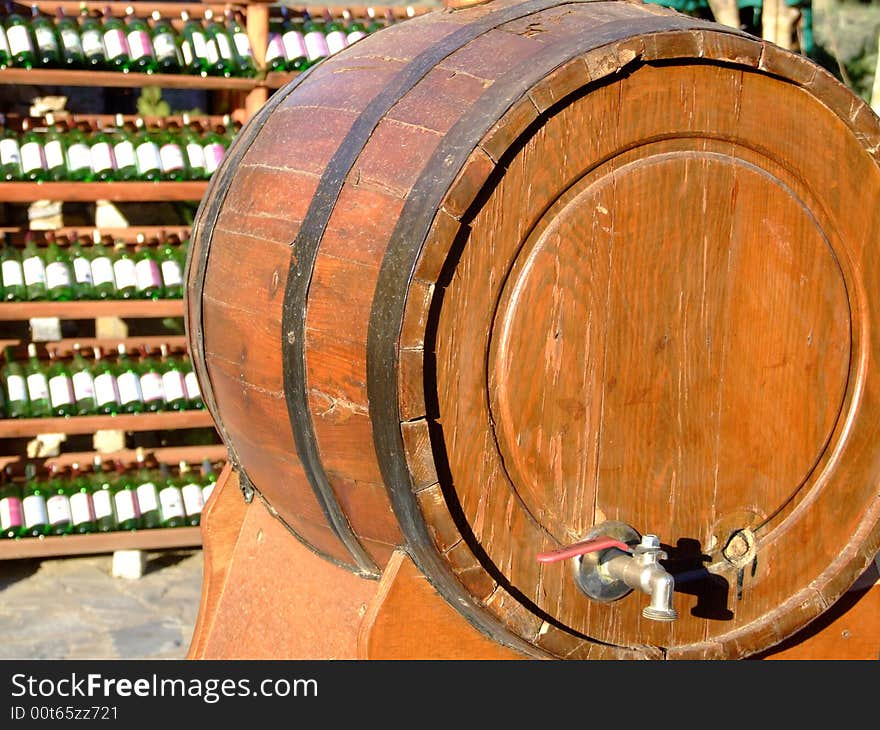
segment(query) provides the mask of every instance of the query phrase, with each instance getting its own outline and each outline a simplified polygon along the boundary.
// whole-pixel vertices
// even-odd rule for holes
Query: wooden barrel
[[[394,549],[405,549],[439,593],[485,635],[528,656],[547,658],[743,658],[775,645],[821,615],[864,572],[880,548],[878,415],[880,411],[880,256],[877,251],[880,125],[868,106],[811,61],[729,28],[642,3],[495,0],[472,8],[438,10],[383,30],[313,67],[280,91],[246,124],[211,183],[197,216],[187,268],[186,325],[199,383],[248,496],[252,489],[295,536],[320,555],[368,579],[378,577]],[[580,541],[599,525],[618,524],[659,537],[675,582],[676,621],[646,621],[644,593],[595,601],[578,588],[568,562],[538,562],[536,555]]]

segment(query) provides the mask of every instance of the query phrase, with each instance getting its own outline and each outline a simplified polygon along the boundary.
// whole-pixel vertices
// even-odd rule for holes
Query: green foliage
[[[137,102],[137,110],[139,115],[146,117],[161,117],[168,116],[171,112],[169,104],[162,99],[162,90],[157,87],[148,86],[143,88]]]

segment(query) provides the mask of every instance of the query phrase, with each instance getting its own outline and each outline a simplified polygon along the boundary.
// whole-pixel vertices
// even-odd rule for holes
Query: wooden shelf
[[[167,299],[165,300],[89,300],[66,302],[36,301],[30,302],[10,302],[0,303],[0,321],[22,321],[42,317],[56,317],[62,319],[93,319],[99,317],[146,318],[184,317],[184,304],[182,299]]]
[[[39,418],[12,418],[0,419],[0,438],[18,438],[50,433],[81,434],[88,434],[103,430],[140,431],[169,430],[193,428],[214,427],[214,422],[208,410],[189,410],[191,411],[129,414],[121,414],[113,416],[82,416]]]
[[[79,344],[85,354],[94,347],[99,346],[111,354],[116,353],[119,344],[124,344],[129,352],[134,352],[142,345],[154,351],[158,350],[162,344],[167,344],[172,353],[187,352],[187,339],[185,335],[148,335],[114,338],[97,337],[65,338],[55,340],[34,342],[29,339],[0,338],[0,351],[12,346],[16,359],[24,360],[27,356],[27,346],[33,342],[37,347],[39,357],[43,357],[39,353],[54,349],[61,357],[69,357],[74,351],[74,345]]]
[[[167,235],[176,234],[183,240],[190,236],[191,226],[183,224],[170,224],[168,225],[151,225],[120,227],[108,227],[88,225],[76,225],[45,229],[41,228],[32,228],[28,225],[20,226],[0,226],[0,234],[7,234],[9,244],[20,248],[24,247],[24,240],[28,232],[32,232],[39,236],[46,233],[51,233],[57,236],[68,236],[86,234],[90,239],[89,245],[91,245],[92,232],[96,230],[102,235],[109,235],[115,240],[122,240],[132,245],[136,242],[137,235],[142,234],[148,239],[155,237],[160,239],[163,234]]]
[[[33,459],[20,455],[0,456],[0,470],[9,465],[36,461],[47,466],[54,464],[63,467],[68,467],[77,462],[84,467],[91,466],[96,455],[100,456],[105,464],[119,460],[126,464],[136,463],[137,452],[134,448],[110,452],[99,452],[95,451],[62,453],[57,456],[51,456]],[[147,448],[146,452],[159,462],[175,467],[183,460],[197,468],[205,458],[213,464],[224,463],[227,458],[226,447],[222,444],[213,444],[209,445],[177,446]]]
[[[30,538],[6,539],[0,540],[0,559],[14,559],[110,553],[118,550],[129,549],[154,550],[176,548],[198,547],[202,544],[200,527],[178,527],[101,533]]]
[[[106,87],[140,88],[153,86],[162,88],[248,91],[260,85],[259,79],[253,78],[202,76],[179,74],[149,74],[129,72],[55,69],[26,68],[7,68],[0,70],[0,84],[13,85]]]
[[[67,182],[0,182],[0,200],[9,203],[20,203],[41,200],[84,202],[103,200],[118,202],[200,201],[207,189],[208,181],[169,182]]]

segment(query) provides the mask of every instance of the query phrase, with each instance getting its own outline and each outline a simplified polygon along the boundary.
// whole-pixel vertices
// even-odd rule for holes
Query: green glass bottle
[[[193,526],[199,526],[204,504],[204,496],[198,476],[186,461],[180,461],[178,467],[177,483],[180,488],[184,508],[186,524]]]
[[[116,298],[121,299],[132,299],[137,298],[137,279],[135,259],[133,254],[124,241],[117,241],[114,246],[113,264]]]
[[[89,127],[87,123],[82,122],[71,126],[66,134],[66,153],[67,179],[74,181],[90,181],[94,180],[91,158]]]
[[[165,409],[171,411],[181,411],[188,409],[188,399],[186,390],[185,375],[179,362],[170,356],[170,349],[167,343],[163,343],[160,347],[160,355],[159,368],[162,379],[162,386],[165,402]]]
[[[12,2],[6,2],[5,27],[10,56],[13,66],[22,68],[31,69],[36,65],[35,43],[29,22],[25,17],[14,10]]]
[[[137,298],[158,300],[162,298],[164,294],[160,265],[157,253],[153,247],[148,245],[143,234],[137,234],[137,245],[134,256],[135,260]]]
[[[142,525],[140,517],[140,512],[136,488],[135,484],[127,472],[124,463],[118,459],[115,463],[115,474],[112,480],[111,487],[114,508],[117,524],[117,529],[124,531],[139,529]]]
[[[21,162],[21,154],[18,136],[15,132],[7,127],[5,115],[0,114],[0,181],[20,181],[23,177]]]
[[[343,12],[343,20],[346,32],[347,44],[350,45],[356,41],[366,36],[368,33],[366,26],[359,18],[354,17],[350,10],[346,9]]]
[[[136,16],[133,6],[127,6],[125,11],[126,39],[129,51],[129,71],[150,74],[157,72],[157,65],[151,37],[150,27],[146,20]]]
[[[324,58],[330,55],[330,52],[322,23],[314,19],[308,11],[304,10],[302,13],[303,19],[303,28],[304,42],[306,47],[308,60],[307,67],[313,66]]]
[[[198,20],[191,18],[188,12],[184,10],[180,14],[182,25],[180,36],[180,47],[182,59],[182,70],[188,74],[205,76],[209,73],[208,44],[204,27]]]
[[[25,464],[25,480],[22,490],[22,506],[24,527],[20,536],[25,537],[40,537],[49,533],[49,518],[47,508],[47,492],[46,483],[38,473],[36,466],[32,461]]]
[[[95,413],[102,415],[111,415],[121,412],[121,404],[118,386],[116,369],[110,361],[104,358],[102,348],[96,345],[93,349],[93,361],[91,372],[93,377],[95,398]]]
[[[180,131],[179,125],[172,121],[167,124],[166,128],[157,134],[160,146],[161,179],[168,181],[185,181],[191,179],[191,172],[187,162],[187,155]]]
[[[94,229],[92,250],[90,256],[90,262],[93,296],[97,299],[117,299],[117,292],[115,283],[114,260],[114,250],[112,246],[112,240],[109,236],[103,237]]]
[[[159,146],[155,132],[147,127],[142,119],[138,118],[135,123],[137,129],[133,141],[137,163],[138,179],[148,181],[160,180],[162,176],[162,165]]]
[[[43,150],[45,158],[47,171],[46,178],[53,181],[61,181],[67,179],[68,173],[66,159],[66,140],[67,124],[62,120],[56,120],[52,114],[46,114],[45,119],[47,128],[43,136]]]
[[[96,454],[93,459],[92,468],[90,476],[90,492],[95,521],[95,532],[110,532],[118,529],[113,493],[113,480],[111,474],[105,470],[102,457]]]
[[[3,243],[0,249],[0,276],[2,276],[3,296],[4,301],[27,301],[27,290],[25,285],[21,259],[19,252],[14,246],[10,244],[8,234],[4,232],[2,236]]]
[[[367,33],[370,34],[382,29],[384,26],[381,19],[377,15],[375,9],[372,7],[368,7],[367,10],[368,20],[366,26]]]
[[[107,69],[116,71],[127,72],[131,63],[126,35],[126,24],[119,18],[113,16],[112,9],[109,5],[104,7],[103,16],[103,40]]]
[[[226,19],[226,30],[232,40],[233,54],[235,65],[235,75],[241,77],[253,77],[257,75],[257,68],[250,40],[244,27],[241,22],[241,13],[236,13],[228,7],[225,11]]]
[[[141,519],[141,526],[146,529],[158,528],[161,524],[161,516],[156,471],[147,465],[146,455],[143,448],[139,447],[136,451],[136,469],[133,479],[136,486],[137,497]]]
[[[113,181],[116,177],[115,162],[113,151],[114,139],[102,126],[98,126],[94,133],[90,135],[88,141],[92,173],[94,181],[105,182]]]
[[[25,117],[22,121],[22,133],[19,140],[22,175],[23,180],[31,182],[40,182],[48,179],[47,167],[43,145],[43,136],[34,130],[29,119]]]
[[[71,465],[69,476],[69,497],[71,517],[71,534],[88,534],[96,531],[96,520],[92,497],[92,484],[88,476],[82,471],[81,466],[77,461]]]
[[[140,386],[140,374],[137,365],[128,357],[126,345],[122,343],[117,346],[116,378],[120,401],[120,412],[132,414],[144,412],[145,407]]]
[[[182,61],[177,34],[171,22],[163,18],[158,10],[154,10],[151,15],[152,19],[152,43],[157,71],[161,73],[176,74],[182,72]]]
[[[165,409],[165,397],[162,370],[158,361],[153,357],[146,347],[142,346],[140,350],[140,357],[138,363],[139,381],[145,412],[158,412]]]
[[[231,39],[222,23],[215,18],[212,11],[209,7],[204,14],[205,34],[207,46],[207,74],[216,76],[231,77],[235,74],[236,63]]]
[[[191,410],[199,410],[205,408],[196,374],[193,369],[191,361],[188,356],[184,355],[180,360],[180,368],[184,375],[184,379],[187,398],[187,408]]]
[[[201,481],[203,501],[206,507],[217,482],[217,477],[210,459],[204,459],[201,464]]]
[[[183,125],[181,129],[181,142],[185,147],[186,156],[190,179],[195,180],[207,179],[206,162],[203,146],[201,129],[198,124],[190,120],[189,115],[185,113],[182,117]]]
[[[330,55],[334,54],[342,50],[348,46],[347,29],[344,23],[340,20],[332,16],[329,9],[325,8],[323,14],[323,29],[328,48]]]
[[[264,57],[264,67],[267,72],[284,72],[286,69],[286,59],[282,37],[283,23],[283,17],[270,16],[266,51]],[[286,15],[287,6],[282,6],[283,15]]]
[[[11,65],[11,55],[6,34],[6,30],[3,21],[2,17],[0,17],[0,69],[5,69]]]
[[[49,396],[50,414],[55,417],[64,417],[75,415],[77,410],[71,374],[66,364],[55,348],[51,348],[49,352],[49,362],[46,374]]]
[[[290,17],[286,6],[281,6],[282,24],[281,36],[286,61],[284,70],[290,72],[300,72],[308,66],[308,56],[303,34],[301,18],[294,19]]]
[[[32,11],[31,28],[35,43],[35,57],[37,66],[47,68],[57,68],[61,66],[61,53],[59,40],[55,30],[55,26],[51,19],[41,14],[38,6],[34,4],[30,6]]]
[[[25,238],[25,245],[21,254],[23,275],[29,301],[45,300],[47,296],[45,261],[42,253],[36,245],[35,237],[32,231],[27,231]]]
[[[61,61],[64,68],[78,69],[86,67],[86,61],[79,26],[75,18],[66,15],[62,6],[58,6],[56,13],[55,28],[60,40]]]
[[[58,241],[51,233],[46,233],[49,240],[45,253],[45,276],[47,299],[54,301],[70,301],[74,300],[73,279],[73,266],[68,251],[59,246]]]
[[[0,486],[0,538],[16,538],[21,534],[24,528],[24,521],[21,485],[15,480],[11,464],[7,466],[3,473],[3,480]]]
[[[164,237],[159,254],[159,258],[164,297],[170,299],[180,299],[183,295],[183,286],[182,275],[184,263],[181,254],[181,246],[179,238],[175,233]]]
[[[203,138],[203,149],[205,158],[206,172],[209,177],[216,171],[225,156],[228,144],[223,135],[224,129],[218,125],[215,129],[207,131]]]
[[[4,350],[4,357],[5,361],[2,373],[7,416],[11,418],[27,418],[30,414],[27,381],[27,376],[21,364],[15,359],[12,347],[8,346]]]
[[[76,415],[84,416],[96,414],[98,410],[95,391],[94,377],[91,364],[82,356],[82,347],[80,343],[73,343],[73,355],[69,370],[71,375]]]
[[[72,266],[73,276],[73,297],[78,301],[95,299],[91,266],[91,259],[92,247],[86,234],[78,235],[74,232],[71,236],[72,240],[69,247],[69,254]]]
[[[187,520],[181,488],[177,480],[171,473],[166,463],[160,463],[159,468],[158,482],[160,511],[160,526],[164,528],[172,528],[187,525]]]
[[[28,362],[24,367],[29,405],[29,417],[45,417],[51,414],[49,395],[48,382],[44,368],[38,357],[35,343],[29,343],[27,348]]]
[[[80,7],[80,35],[85,67],[94,70],[105,70],[108,66],[104,45],[102,24],[98,15],[89,11],[86,2],[81,2]]]
[[[66,476],[58,465],[53,463],[49,466],[46,487],[46,498],[47,514],[49,522],[49,529],[48,534],[53,535],[69,534],[72,529],[72,519],[69,488],[69,482]]]
[[[124,121],[123,114],[117,114],[115,120],[115,130],[111,136],[113,143],[113,155],[116,167],[115,179],[119,181],[129,181],[138,179],[137,158],[134,145],[134,126],[129,122]]]

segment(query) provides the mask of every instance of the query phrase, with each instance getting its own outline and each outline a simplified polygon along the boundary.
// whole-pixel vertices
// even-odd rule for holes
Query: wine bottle
[[[183,264],[180,253],[180,242],[178,237],[173,234],[164,238],[159,256],[162,281],[165,298],[174,299],[183,298],[183,287],[182,276]]]
[[[71,517],[71,533],[78,534],[86,534],[96,531],[96,517],[92,497],[92,487],[91,482],[87,475],[81,471],[81,465],[75,461],[71,466],[69,478],[69,497]]]
[[[47,508],[47,492],[45,483],[38,475],[35,463],[29,462],[25,466],[25,481],[22,491],[22,506],[24,525],[21,536],[38,537],[45,535],[49,532],[49,518]]]
[[[116,512],[114,505],[114,498],[113,481],[109,473],[105,471],[102,457],[96,454],[93,459],[92,470],[90,480],[90,491],[95,520],[95,529],[99,532],[108,532],[118,529]]]
[[[2,373],[7,412],[7,417],[14,418],[24,418],[30,415],[28,392],[26,374],[20,363],[15,360],[11,347],[7,346],[4,350],[4,357],[5,361]]]
[[[382,29],[384,26],[381,20],[377,17],[375,9],[372,6],[367,8],[368,21],[366,27],[367,33],[370,34]]]
[[[76,235],[75,233],[70,236],[73,240],[70,246],[69,254],[73,272],[73,297],[77,300],[86,300],[95,299],[91,266],[91,250],[87,235]]]
[[[143,19],[136,16],[133,6],[127,6],[125,10],[126,40],[128,45],[130,62],[129,71],[151,74],[156,72],[157,66],[155,55],[152,43],[149,24]]]
[[[48,535],[61,535],[70,533],[72,528],[72,518],[68,482],[58,464],[52,464],[49,468],[48,479],[46,485],[46,503],[49,526]]]
[[[45,68],[57,68],[61,66],[61,55],[59,41],[55,31],[55,27],[51,19],[41,14],[37,4],[31,4],[31,28],[34,39],[36,65]]]
[[[45,276],[47,299],[54,301],[70,301],[74,299],[73,284],[73,267],[68,253],[59,246],[56,238],[49,233],[50,241],[45,254]]]
[[[186,461],[179,461],[177,481],[180,487],[187,524],[191,526],[199,526],[204,505],[204,497],[201,485],[197,476]]]
[[[168,181],[183,181],[191,179],[191,173],[187,163],[186,154],[181,138],[179,125],[173,121],[168,123],[165,129],[157,135],[160,143],[161,179]]]
[[[135,530],[142,527],[139,503],[135,485],[127,473],[121,460],[117,460],[115,464],[115,477],[111,484],[111,488],[113,499],[113,505],[119,530]]]
[[[161,523],[161,516],[159,504],[158,488],[156,484],[156,476],[152,469],[148,467],[143,447],[139,447],[136,451],[136,471],[133,478],[137,495],[138,504],[140,509],[141,527],[148,529],[159,527]]]
[[[144,404],[144,412],[157,412],[165,409],[165,400],[164,383],[162,375],[162,370],[159,364],[151,355],[145,346],[140,347],[140,358],[138,364],[140,386]]]
[[[135,252],[136,290],[136,297],[143,299],[151,299],[156,300],[162,298],[164,292],[162,283],[161,271],[158,259],[152,247],[146,244],[144,234],[137,234],[137,247]]]
[[[55,348],[50,348],[49,353],[49,362],[46,375],[49,394],[49,403],[51,415],[57,417],[63,417],[75,415],[77,409],[76,405],[72,379],[70,372]]]
[[[93,348],[93,362],[91,371],[94,383],[96,413],[103,415],[112,415],[121,411],[121,403],[115,367],[103,357],[103,350],[97,346]]]
[[[137,161],[138,179],[148,181],[160,180],[162,175],[162,164],[157,137],[153,129],[147,127],[142,119],[138,118],[135,123],[137,129],[133,141]]]
[[[4,301],[27,301],[27,291],[25,286],[21,260],[19,253],[9,242],[8,234],[4,232],[2,248],[0,248],[0,276],[2,276],[3,296]]]
[[[28,231],[25,236],[25,244],[22,254],[22,266],[24,281],[29,301],[45,300],[47,296],[45,261],[35,242],[33,231]]]
[[[205,161],[205,168],[208,176],[212,175],[217,169],[222,161],[226,153],[226,142],[220,132],[219,127],[212,130],[207,131],[203,139],[203,146]]]
[[[94,133],[89,137],[89,150],[92,173],[95,181],[106,182],[114,180],[116,176],[116,164],[113,152],[113,138],[102,126],[98,126]]]
[[[324,58],[330,55],[330,52],[322,24],[314,19],[308,11],[304,10],[302,13],[303,19],[303,30],[304,40],[307,52],[307,67],[314,65]]]
[[[170,21],[163,18],[158,10],[154,10],[151,14],[152,22],[152,44],[155,56],[156,69],[161,73],[176,74],[182,71],[182,60],[176,31]]]
[[[190,179],[195,180],[207,179],[208,175],[206,168],[206,163],[205,156],[200,134],[195,123],[191,122],[188,114],[184,113],[182,117],[183,122],[183,126],[181,130],[181,141],[185,148]]]
[[[329,9],[325,8],[323,15],[323,29],[329,53],[332,55],[344,49],[348,44],[347,31],[345,25],[337,19],[332,17]]]
[[[21,486],[15,481],[11,465],[7,465],[3,473],[3,481],[0,485],[0,537],[9,538],[16,538],[21,534],[24,528],[24,521]]]
[[[85,2],[80,3],[80,36],[86,67],[92,70],[104,70],[108,65],[104,45],[102,24],[98,17],[90,12]]]
[[[208,8],[204,13],[205,32],[207,44],[208,74],[217,76],[230,77],[235,75],[236,63],[232,41],[224,25],[215,18],[212,10]]]
[[[6,2],[6,14],[5,23],[6,33],[12,65],[23,68],[30,69],[36,66],[35,43],[30,26],[26,18],[14,10],[12,2]]]
[[[138,178],[138,166],[132,133],[133,127],[128,123],[124,121],[122,114],[117,114],[115,120],[115,131],[112,135],[113,145],[113,153],[116,164],[115,179],[121,181],[130,181]]]
[[[366,26],[360,19],[353,17],[351,11],[347,9],[343,11],[343,16],[345,24],[346,36],[348,45],[352,44],[356,41],[364,37],[368,34]]]
[[[130,66],[130,53],[127,42],[126,26],[122,19],[112,16],[112,9],[109,5],[104,7],[103,18],[103,41],[107,67],[112,70],[127,72]]]
[[[286,70],[286,58],[282,36],[282,20],[278,18],[270,18],[266,52],[264,56],[264,65],[267,72],[282,72]],[[286,11],[286,7],[282,8]]]
[[[242,77],[254,77],[257,73],[256,63],[254,59],[252,47],[248,36],[240,21],[240,14],[234,13],[230,7],[225,10],[227,31],[232,40],[235,75]]]
[[[91,415],[97,413],[97,406],[94,377],[92,367],[85,359],[82,354],[82,348],[80,343],[74,343],[73,348],[74,352],[70,367],[71,377],[74,395],[75,411],[77,415]]]
[[[65,143],[65,134],[67,127],[64,121],[55,119],[53,114],[46,114],[45,119],[47,129],[43,136],[43,150],[47,167],[46,179],[54,181],[66,180],[68,173],[66,164]]]
[[[204,76],[208,74],[210,64],[208,58],[208,43],[204,28],[199,21],[191,17],[187,11],[182,11],[180,15],[182,23],[182,28],[180,34],[180,43],[183,71],[188,74]]]
[[[140,413],[144,411],[144,405],[143,396],[140,385],[140,376],[137,366],[128,358],[126,344],[120,343],[117,348],[116,378],[120,400],[120,411],[126,413]]]
[[[137,298],[137,279],[135,259],[132,253],[128,250],[128,246],[122,241],[117,241],[114,246],[113,266],[116,295],[117,299],[130,299]]]
[[[166,464],[162,463],[159,466],[158,484],[160,509],[160,525],[164,528],[173,528],[187,524],[187,520],[181,488]]]
[[[0,19],[0,69],[4,69],[10,66],[11,62],[11,55],[5,28],[2,17]]]
[[[162,379],[162,387],[165,400],[165,409],[173,411],[181,411],[188,409],[188,398],[186,390],[185,375],[178,362],[169,356],[169,347],[167,343],[163,343],[160,347],[160,356],[159,369]]]
[[[201,466],[201,483],[204,503],[207,507],[208,502],[217,482],[217,476],[214,471],[213,465],[209,459],[203,459]]]
[[[30,120],[26,117],[22,122],[22,133],[20,139],[20,153],[22,176],[25,181],[38,182],[47,180],[47,168],[42,136],[32,129]]]
[[[113,262],[114,256],[113,249],[107,242],[103,240],[98,231],[94,229],[92,251],[90,257],[90,263],[93,295],[98,299],[112,299],[117,297]]]
[[[0,181],[21,181],[23,176],[21,162],[21,153],[17,134],[6,127],[6,116],[0,113]]]
[[[94,178],[91,161],[91,152],[89,144],[89,138],[86,131],[89,127],[85,122],[70,127],[66,134],[66,151],[67,179],[74,181],[92,181]]]
[[[66,15],[62,6],[57,6],[55,27],[61,42],[61,56],[62,64],[65,68],[78,69],[86,66],[86,61],[79,26],[75,18]]]
[[[187,397],[187,408],[197,410],[205,408],[197,377],[193,369],[192,364],[189,358],[184,356],[180,362],[180,367],[184,375],[184,380]]]
[[[282,5],[281,9],[282,17],[282,42],[284,47],[286,62],[285,71],[301,71],[308,66],[308,56],[302,31],[302,21],[297,22],[290,18],[287,7]]]
[[[37,356],[37,351],[35,343],[29,343],[27,349],[28,361],[24,369],[26,380],[29,405],[29,416],[34,417],[42,417],[50,415],[50,407],[48,383],[44,369]]]

